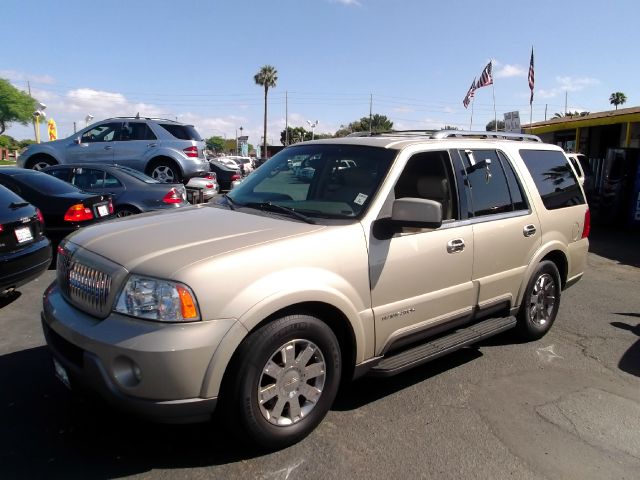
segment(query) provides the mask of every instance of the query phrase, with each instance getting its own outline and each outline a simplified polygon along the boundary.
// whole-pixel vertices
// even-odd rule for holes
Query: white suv
[[[130,217],[84,229],[66,238],[58,250],[57,280],[45,291],[42,320],[58,376],[71,387],[87,385],[120,408],[156,418],[204,420],[218,407],[235,432],[265,448],[279,448],[300,440],[317,426],[331,406],[341,380],[366,375],[386,376],[398,374],[452,351],[512,328],[526,341],[541,338],[556,320],[562,290],[581,279],[586,262],[590,216],[581,186],[561,149],[527,135],[445,132],[383,134],[297,143],[278,153],[217,202],[157,216]],[[295,161],[313,159],[313,172],[304,183],[291,170]]]
[[[159,181],[171,183],[186,181],[190,178],[202,176],[209,172],[209,166],[204,153],[205,143],[193,126],[166,119],[131,117],[117,117],[95,123],[67,138],[50,142],[30,145],[19,158],[18,166],[40,170],[49,165],[92,162],[123,165],[143,172]]]

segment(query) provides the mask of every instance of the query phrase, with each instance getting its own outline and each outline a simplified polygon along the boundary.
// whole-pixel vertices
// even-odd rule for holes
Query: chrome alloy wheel
[[[532,323],[539,326],[546,325],[552,318],[553,313],[556,301],[556,283],[552,275],[545,273],[539,276],[531,292],[530,301],[529,316]]]
[[[313,343],[307,340],[295,339],[284,344],[273,353],[263,369],[258,386],[258,399],[261,413],[269,423],[279,426],[285,426],[297,423],[310,413],[315,407],[322,394],[326,377],[326,366],[324,357],[320,349]]]
[[[170,166],[164,165],[159,165],[154,168],[152,172],[151,177],[161,182],[166,183],[176,183],[176,176],[173,170]]]

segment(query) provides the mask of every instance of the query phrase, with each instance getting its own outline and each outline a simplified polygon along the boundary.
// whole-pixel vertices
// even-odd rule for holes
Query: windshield
[[[397,152],[382,148],[353,145],[313,144],[288,147],[277,154],[248,177],[228,194],[236,206],[251,206],[259,204],[269,204],[283,206],[309,216],[331,218],[354,218],[363,213],[370,202]]]

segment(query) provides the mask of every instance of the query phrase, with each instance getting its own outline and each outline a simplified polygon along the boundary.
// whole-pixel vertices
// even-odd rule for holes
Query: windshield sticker
[[[356,198],[355,197],[354,203],[359,205],[363,205],[368,197],[369,196],[362,193],[359,193]]]

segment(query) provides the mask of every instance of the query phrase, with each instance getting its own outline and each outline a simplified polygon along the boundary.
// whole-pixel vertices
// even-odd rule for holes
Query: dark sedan
[[[56,241],[66,235],[84,226],[115,217],[111,195],[97,195],[82,191],[76,187],[54,177],[38,171],[14,167],[2,167],[0,171],[0,184],[6,187],[38,208],[44,217],[45,226],[44,233],[51,239]]]
[[[240,170],[231,168],[211,158],[209,161],[211,171],[216,173],[217,177],[217,180],[221,190],[230,190],[232,182],[241,179]]]
[[[52,255],[50,241],[43,235],[44,220],[40,211],[35,207],[5,187],[0,186],[0,296],[34,279],[46,270],[50,263]]]
[[[169,184],[160,182],[138,171],[125,166],[113,165],[78,164],[68,164],[48,167],[40,170],[86,191],[101,194],[108,193],[112,195],[116,216],[120,217],[150,211],[175,208],[189,205],[185,186],[181,184]]]

